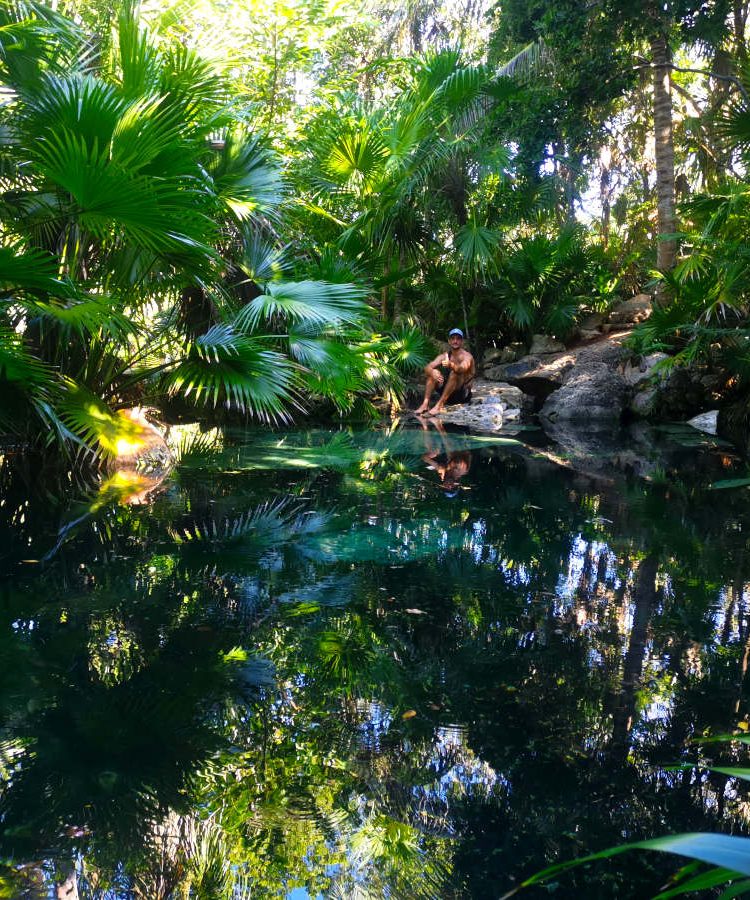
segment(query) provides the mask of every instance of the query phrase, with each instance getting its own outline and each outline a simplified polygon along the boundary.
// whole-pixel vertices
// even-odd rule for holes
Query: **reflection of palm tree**
[[[628,748],[627,739],[633,724],[636,702],[636,692],[640,686],[647,644],[651,616],[656,604],[656,581],[658,561],[656,555],[650,554],[640,561],[637,571],[634,595],[634,610],[629,642],[624,664],[619,696],[615,704],[612,740],[614,751],[622,754],[623,758],[627,757]]]

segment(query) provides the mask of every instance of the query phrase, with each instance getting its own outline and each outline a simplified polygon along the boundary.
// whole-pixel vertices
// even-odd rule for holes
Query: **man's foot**
[[[427,403],[424,403],[414,410],[414,414],[418,416],[423,415],[427,411],[428,405]]]
[[[431,417],[438,415],[442,412],[442,407],[435,406],[431,409],[427,411],[427,412],[423,414]]]

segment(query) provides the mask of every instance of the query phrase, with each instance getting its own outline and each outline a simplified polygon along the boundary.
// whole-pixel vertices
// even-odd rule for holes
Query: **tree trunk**
[[[611,207],[611,151],[607,148],[603,148],[600,154],[600,190],[602,243],[604,248],[607,249],[609,241],[610,229]]]
[[[733,7],[733,34],[735,51],[738,59],[743,62],[747,58],[746,30],[748,15],[748,4],[742,0],[734,0]]]
[[[676,239],[665,237],[676,233],[674,153],[672,118],[670,59],[669,48],[664,34],[661,33],[651,41],[651,51],[654,68],[654,121],[658,236],[657,253],[657,269],[662,272],[669,272],[674,266],[677,246]]]

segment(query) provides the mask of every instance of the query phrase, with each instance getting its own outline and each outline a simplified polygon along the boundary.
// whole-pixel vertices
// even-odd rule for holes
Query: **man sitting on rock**
[[[471,399],[471,386],[475,376],[475,364],[473,356],[463,348],[464,334],[459,328],[452,328],[448,335],[449,349],[446,353],[442,353],[424,368],[427,378],[423,403],[414,411],[418,415],[438,415],[447,403],[468,403]],[[443,388],[432,409],[428,409],[433,392],[438,388]]]

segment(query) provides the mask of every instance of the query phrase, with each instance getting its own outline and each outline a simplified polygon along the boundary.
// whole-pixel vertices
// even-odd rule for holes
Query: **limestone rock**
[[[657,392],[657,388],[653,386],[644,385],[631,399],[628,405],[629,411],[634,415],[641,418],[645,418],[651,415],[654,409]]]
[[[532,398],[525,396],[519,388],[503,383],[492,383],[477,378],[472,389],[472,400],[470,404],[447,405],[439,415],[441,421],[472,428],[473,430],[485,432],[497,432],[505,428],[510,422],[515,422],[528,412],[533,404]]]
[[[528,372],[537,369],[541,364],[541,360],[537,357],[528,356],[516,361],[495,366],[484,371],[484,377],[491,381],[511,382],[515,379],[520,378]]]
[[[639,323],[646,320],[651,314],[652,308],[652,301],[650,295],[646,294],[639,294],[628,300],[623,301],[615,305],[610,311],[608,317],[608,323],[613,324],[621,325],[624,324]]]
[[[602,364],[612,368],[618,367],[629,354],[619,341],[613,340],[603,340],[593,344],[587,345],[581,348],[575,353],[574,360],[577,369],[582,369],[592,365]]]
[[[489,347],[484,351],[482,359],[482,366],[487,367],[499,363],[513,361],[505,358],[506,348]]]
[[[523,354],[523,349],[522,345],[516,344],[507,346],[500,348],[490,348],[485,351],[483,356],[482,365],[486,369],[494,365],[514,362],[520,358]]]
[[[476,380],[472,389],[473,398],[472,403],[480,404],[492,400],[502,401],[506,408],[513,407],[524,408],[531,398],[527,397],[520,388],[503,382],[495,383],[488,383],[481,380]]]
[[[643,357],[638,364],[628,361],[623,370],[623,376],[629,385],[636,385],[648,379],[652,376],[654,367],[663,360],[668,358],[667,354],[660,352],[655,352]]]
[[[566,421],[591,422],[619,422],[625,406],[627,387],[625,380],[621,375],[603,363],[574,369],[561,388],[550,395],[545,402],[540,414],[542,419],[552,423]]]
[[[589,331],[598,332],[605,321],[605,315],[602,313],[592,313],[581,319],[579,326],[582,331]]]
[[[699,430],[709,434],[716,435],[717,431],[718,410],[711,410],[695,416],[688,421],[687,424]]]
[[[565,351],[565,345],[549,336],[540,334],[536,334],[532,336],[532,343],[529,352],[530,356],[550,354]]]
[[[703,411],[712,404],[711,392],[701,382],[704,372],[686,367],[673,368],[658,387],[653,409],[654,414],[661,418],[670,420],[683,421]]]

